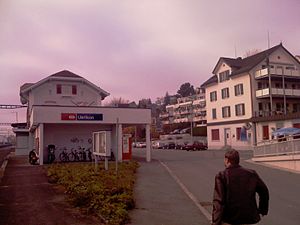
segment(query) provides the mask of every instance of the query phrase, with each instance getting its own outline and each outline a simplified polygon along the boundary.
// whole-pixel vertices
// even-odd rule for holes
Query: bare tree
[[[118,106],[120,104],[129,104],[129,100],[126,100],[121,97],[117,98],[118,97],[114,97],[114,98],[105,104],[105,106]]]
[[[252,50],[247,50],[244,55],[243,57],[245,58],[256,54],[262,51],[259,49],[250,49]]]

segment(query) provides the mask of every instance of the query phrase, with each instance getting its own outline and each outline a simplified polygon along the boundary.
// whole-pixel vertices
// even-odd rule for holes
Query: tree
[[[195,93],[194,87],[189,83],[187,83],[189,82],[185,83],[181,85],[179,90],[176,92],[179,94],[183,97],[188,97],[186,96],[194,95]]]
[[[139,100],[138,107],[141,108],[151,108],[152,104],[150,97],[149,99],[143,99]]]
[[[244,55],[244,58],[254,55],[262,51],[258,49],[250,49],[252,50],[247,50]]]
[[[168,92],[166,92],[166,94],[164,98],[164,104],[165,106],[170,104],[170,97]]]
[[[107,106],[118,106],[120,104],[128,104],[129,102],[129,100],[126,100],[121,97],[117,98],[115,97],[106,104],[104,105]]]

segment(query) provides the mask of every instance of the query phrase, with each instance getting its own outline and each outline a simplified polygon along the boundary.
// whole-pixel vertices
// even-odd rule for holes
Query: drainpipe
[[[270,68],[269,60],[269,56],[267,56],[267,67],[269,82],[269,88],[270,104],[270,108],[271,114],[270,114],[271,116],[273,112],[273,108],[272,95],[271,79]]]
[[[285,80],[284,75],[284,71],[282,68],[282,76],[283,90],[283,94],[284,100],[283,98],[284,102],[284,115],[288,114],[287,113],[286,105],[286,101],[285,86]]]

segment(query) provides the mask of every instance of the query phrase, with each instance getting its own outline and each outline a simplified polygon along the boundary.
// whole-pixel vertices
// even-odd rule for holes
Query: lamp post
[[[16,123],[18,123],[18,112],[17,111],[13,111],[10,113],[15,113],[16,117]]]
[[[193,140],[193,100],[192,102],[190,112],[190,119],[191,133],[190,131],[191,139],[191,143]]]

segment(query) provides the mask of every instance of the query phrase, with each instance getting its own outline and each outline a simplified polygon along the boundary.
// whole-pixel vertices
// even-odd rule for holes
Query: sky
[[[0,104],[20,104],[19,89],[23,83],[36,82],[50,75],[63,70],[69,70],[85,78],[110,93],[107,102],[114,98],[121,98],[131,101],[137,101],[143,98],[151,98],[153,102],[158,97],[163,97],[167,92],[174,95],[182,84],[189,81],[194,87],[198,87],[212,75],[212,70],[220,57],[243,57],[247,51],[255,49],[264,51],[268,46],[268,32],[271,47],[281,42],[293,55],[300,55],[300,0],[294,0],[149,0],[53,0],[49,1],[41,0],[0,0]],[[0,122],[16,122],[16,110],[0,110]],[[18,122],[25,121],[25,110],[20,110]]]

